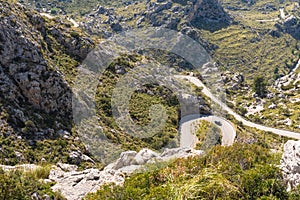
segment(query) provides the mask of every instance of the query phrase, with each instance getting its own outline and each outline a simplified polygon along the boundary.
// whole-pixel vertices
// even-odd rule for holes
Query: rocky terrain
[[[60,74],[55,69],[51,69],[46,59],[43,55],[45,50],[41,48],[43,38],[37,30],[31,24],[31,29],[26,27],[31,23],[26,20],[20,21],[16,15],[11,15],[9,9],[6,17],[1,22],[1,92],[1,99],[4,103],[11,104],[15,107],[19,106],[19,110],[15,110],[14,116],[12,120],[16,123],[24,123],[28,120],[28,114],[24,114],[26,105],[34,107],[33,109],[44,111],[46,113],[57,113],[57,115],[63,115],[66,119],[70,118],[70,111],[71,107],[70,96],[70,90]],[[35,16],[31,16],[33,23],[42,23],[36,26],[42,26],[43,20],[37,13]],[[14,112],[13,110],[9,112]]]
[[[248,199],[273,197],[279,199],[289,199],[288,195],[296,195],[299,182],[298,157],[299,142],[288,141],[285,145],[280,167],[280,172],[278,156],[282,151],[282,144],[288,139],[249,127],[225,113],[213,113],[219,115],[223,114],[236,128],[238,138],[233,146],[225,147],[215,146],[205,152],[188,148],[173,148],[178,146],[178,129],[180,117],[178,102],[173,92],[157,85],[139,87],[133,98],[130,115],[135,123],[144,125],[150,122],[148,108],[154,103],[159,103],[168,108],[169,115],[167,125],[164,130],[150,138],[136,138],[125,133],[115,122],[110,109],[113,87],[127,72],[148,62],[154,62],[151,56],[181,73],[193,74],[190,64],[170,53],[152,50],[148,50],[131,53],[127,52],[115,60],[103,74],[97,89],[96,101],[97,109],[96,123],[91,127],[85,122],[82,130],[76,130],[72,116],[72,90],[80,64],[98,44],[121,32],[137,28],[159,27],[171,29],[187,35],[199,43],[208,51],[214,62],[207,64],[202,75],[195,73],[213,92],[220,93],[221,89],[226,93],[229,106],[248,120],[260,124],[266,123],[280,128],[299,129],[298,92],[299,38],[297,34],[299,23],[296,7],[286,1],[274,2],[253,1],[181,0],[125,1],[114,4],[89,2],[82,12],[73,8],[72,13],[81,12],[79,16],[70,16],[60,2],[40,3],[37,10],[47,12],[42,15],[18,3],[0,2],[0,165],[0,186],[3,191],[20,191],[29,183],[24,185],[16,178],[32,177],[31,184],[37,182],[43,185],[26,191],[31,199],[63,199],[59,194],[68,199],[96,198],[88,196],[90,192],[103,199],[102,194],[115,199],[142,197],[150,199],[175,195],[182,199],[190,199],[201,196],[207,199],[217,198]],[[204,114],[212,114],[210,109],[216,106],[204,97],[200,88],[188,85],[198,95],[195,99],[187,95],[181,96],[186,102],[199,103]],[[99,149],[101,155],[115,149],[112,146],[123,150],[119,158],[112,163],[106,166],[95,155]],[[89,132],[94,127],[101,129],[104,134],[96,137]],[[255,89],[254,80],[261,80],[259,85],[265,93],[261,95]],[[91,140],[91,145],[83,143],[80,131]],[[10,188],[1,182],[10,179],[17,181],[6,182],[16,186],[16,190]],[[167,164],[152,173],[151,168],[153,164],[158,166]],[[97,143],[99,138],[107,140],[109,144],[107,149],[107,144]],[[189,114],[196,110],[188,107],[185,111]],[[212,74],[216,75],[216,79],[206,80]],[[70,19],[73,18],[77,21],[76,26]],[[47,166],[52,166],[48,175]],[[100,51],[110,52],[100,47]],[[26,171],[34,171],[29,176]],[[89,96],[83,92],[84,99]],[[278,7],[284,4],[286,9]],[[290,192],[286,194],[286,185]],[[25,171],[20,176],[19,171]],[[233,177],[240,177],[238,181]]]
[[[55,51],[52,40],[56,40],[65,50],[67,54],[71,55],[76,59],[80,60],[84,59],[92,45],[92,41],[87,39],[71,37],[67,38],[65,33],[56,26],[47,28],[45,20],[37,13],[33,13],[19,4],[1,4],[2,13],[0,38],[1,44],[1,88],[1,99],[3,106],[1,110],[7,110],[8,114],[12,116],[11,120],[14,125],[25,124],[32,116],[28,113],[30,108],[39,112],[43,112],[49,115],[58,118],[56,124],[60,124],[63,120],[67,121],[71,119],[71,90],[63,76],[59,71],[58,66],[55,66],[51,58]],[[56,129],[71,128],[57,125]],[[47,130],[38,130],[39,126],[32,132],[45,131]],[[42,121],[46,121],[40,116]]]
[[[88,193],[97,191],[101,185],[112,183],[119,185],[124,183],[126,176],[129,176],[133,173],[138,170],[142,170],[146,164],[154,164],[157,162],[164,162],[172,160],[170,159],[182,158],[186,158],[192,156],[199,156],[204,153],[201,151],[188,148],[168,149],[163,152],[164,153],[159,154],[148,149],[144,149],[139,152],[131,151],[123,152],[120,157],[116,162],[110,164],[102,170],[94,169],[89,169],[82,171],[76,171],[77,166],[58,164],[58,167],[50,171],[49,179],[57,183],[51,188],[55,191],[60,191],[67,199],[74,200],[80,199],[88,194]]]
[[[228,25],[232,22],[231,17],[227,14],[218,1],[210,1],[206,0],[202,1],[184,1],[186,0],[180,1],[160,0],[155,2],[151,1],[141,2],[130,4],[124,8],[107,8],[103,6],[99,6],[91,13],[84,16],[82,27],[92,34],[96,34],[105,37],[110,37],[112,34],[134,28],[146,28],[147,26],[156,27],[162,27],[174,30],[182,31],[185,34],[198,41],[209,49],[217,48],[216,47],[202,40],[194,27],[209,29],[213,27],[215,30]],[[213,26],[209,26],[208,23],[213,24]]]
[[[294,38],[299,39],[300,39],[299,34],[299,2],[296,2],[291,11],[286,11],[283,7],[282,10],[280,22],[276,23],[276,26],[280,31],[285,32],[292,35]],[[287,15],[284,13],[288,12]]]
[[[52,189],[61,193],[68,200],[79,200],[86,196],[88,193],[95,192],[99,189],[101,185],[112,183],[119,185],[124,183],[126,177],[137,171],[137,170],[142,171],[146,164],[154,164],[158,162],[165,162],[179,158],[184,158],[203,155],[202,151],[186,148],[179,148],[175,149],[166,149],[163,153],[159,154],[148,149],[144,149],[139,152],[131,151],[123,152],[118,159],[101,170],[94,168],[78,171],[78,165],[73,165],[58,163],[50,168],[52,168],[47,179],[43,180],[45,182],[53,182],[55,183]],[[39,166],[35,165],[5,166],[0,164],[0,167],[6,171],[18,170],[33,171],[39,168]],[[38,199],[45,199],[36,194],[35,194]]]
[[[1,140],[9,137],[11,142],[28,143],[34,148],[38,141],[42,141],[46,139],[56,139],[64,136],[70,138],[72,115],[72,107],[71,91],[68,81],[68,73],[62,74],[61,58],[59,56],[70,57],[69,62],[75,64],[83,59],[94,45],[91,39],[72,34],[72,30],[69,24],[59,19],[53,24],[42,17],[37,13],[19,4],[12,4],[5,2],[1,2],[0,6],[1,10],[0,35],[0,55],[1,59],[0,64],[0,111],[1,115],[0,120]],[[3,153],[7,163],[28,160],[28,155],[22,153],[26,149],[14,149],[15,155],[11,154],[11,149],[6,146],[2,146],[1,151]]]
[[[300,163],[300,157],[299,155],[300,145],[299,141],[289,141],[285,144],[284,149],[284,151],[281,162],[280,167],[282,171],[287,185],[287,189],[290,191],[292,189],[296,187],[300,184],[300,171],[299,167]]]

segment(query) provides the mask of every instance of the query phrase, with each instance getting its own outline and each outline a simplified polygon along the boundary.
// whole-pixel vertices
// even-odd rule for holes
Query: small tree
[[[256,77],[255,77],[254,81],[253,88],[256,94],[260,97],[264,97],[266,95],[267,91],[267,83],[264,77],[260,76]]]

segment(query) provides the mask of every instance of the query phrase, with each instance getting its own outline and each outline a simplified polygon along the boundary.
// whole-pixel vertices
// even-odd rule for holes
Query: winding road
[[[197,138],[194,134],[196,130],[196,126],[195,126],[198,122],[199,120],[203,120],[208,121],[212,123],[214,123],[221,129],[222,135],[222,145],[225,146],[229,146],[233,144],[236,136],[236,132],[235,129],[231,123],[220,117],[212,115],[190,115],[181,119],[180,131],[180,147],[195,147],[197,142]]]
[[[211,115],[212,116],[195,116],[191,115],[183,118],[181,123],[180,130],[181,135],[180,146],[185,147],[189,146],[190,147],[194,147],[196,140],[191,126],[193,122],[201,119],[209,121],[221,121],[221,127],[223,138],[222,145],[232,145],[234,141],[236,134],[235,130],[232,124],[224,119],[220,117]],[[274,128],[265,126],[251,122],[243,118],[243,117],[236,113],[224,103],[214,96],[210,91],[198,78],[190,76],[183,76],[177,75],[176,78],[183,79],[188,81],[199,87],[203,88],[202,92],[214,102],[219,105],[222,109],[226,111],[231,115],[235,117],[235,119],[247,126],[259,129],[260,130],[269,132],[273,133],[277,135],[288,137],[296,139],[300,139],[300,133],[279,129]]]

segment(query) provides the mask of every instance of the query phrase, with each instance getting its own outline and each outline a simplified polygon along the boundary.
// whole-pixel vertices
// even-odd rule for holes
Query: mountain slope
[[[19,4],[13,4],[5,2],[1,2],[0,6],[1,10],[0,33],[0,54],[1,58],[0,65],[0,93],[1,133],[0,137],[1,145],[1,154],[0,159],[2,164],[13,164],[27,162],[41,162],[41,159],[51,162],[55,162],[59,160],[63,160],[67,161],[69,152],[80,149],[84,151],[81,144],[77,141],[73,142],[71,140],[61,141],[61,137],[65,134],[73,138],[70,134],[72,126],[71,99],[71,90],[66,80],[68,80],[68,73],[62,74],[59,70],[69,69],[69,74],[74,73],[75,68],[79,61],[83,59],[93,45],[91,41],[79,36],[72,37],[72,28],[64,22],[57,21],[54,25],[42,18],[39,14],[32,11]],[[72,149],[70,146],[72,143],[76,145]]]
[[[115,34],[135,28],[162,27],[178,31],[191,37],[206,48],[213,60],[211,73],[215,73],[214,68],[224,72],[216,83],[211,84],[204,76],[200,78],[214,89],[224,87],[231,107],[257,123],[271,123],[275,126],[295,128],[299,120],[299,103],[289,102],[291,96],[296,98],[299,87],[293,86],[287,97],[282,97],[283,92],[270,87],[266,98],[254,95],[251,85],[255,77],[264,73],[270,85],[279,77],[289,72],[295,65],[300,55],[298,49],[299,41],[283,30],[277,29],[274,22],[267,19],[276,20],[280,3],[265,1],[225,1],[224,5],[218,1],[152,0],[127,3],[110,8],[103,5],[96,6],[95,1],[89,1],[90,5],[76,4],[66,2],[42,1],[51,3],[44,6],[54,15],[57,10],[70,9],[69,14],[81,13],[77,18],[81,27],[76,28],[61,16],[55,17],[42,17],[37,13],[21,5],[0,1],[0,120],[0,164],[14,165],[21,163],[54,164],[58,162],[78,164],[81,169],[91,167],[103,167],[101,158],[90,154],[103,150],[97,139],[103,135],[94,135],[96,131],[83,130],[92,140],[92,146],[82,143],[72,122],[71,97],[71,88],[78,72],[77,68],[96,44]],[[279,158],[275,152],[281,152],[283,143],[286,139],[248,127],[238,122],[231,116],[225,113],[226,118],[237,125],[237,143],[231,147],[214,147],[203,157],[176,160],[161,168],[149,165],[149,171],[139,172],[126,180],[124,186],[108,186],[87,198],[93,199],[158,198],[208,198],[253,199],[258,198],[287,199],[284,182],[278,168]],[[178,143],[179,105],[174,92],[158,85],[144,85],[133,93],[129,108],[132,121],[139,125],[150,124],[149,109],[153,104],[161,104],[165,106],[169,115],[166,127],[152,137],[142,139],[131,136],[117,125],[111,110],[111,100],[114,86],[128,72],[149,62],[160,62],[182,73],[192,72],[191,65],[171,53],[158,50],[146,50],[124,55],[114,61],[101,76],[95,97],[97,109],[97,121],[94,125],[102,130],[110,146],[119,146],[125,150],[139,150],[145,147],[157,150],[176,147]],[[197,99],[209,114],[213,107],[201,93],[201,88],[191,88],[197,92]],[[0,171],[0,175],[7,181],[11,175],[16,183],[28,175],[15,173],[9,174]],[[276,125],[277,121],[292,116],[292,126]],[[251,106],[256,108],[260,102],[264,110],[252,114],[246,109]],[[29,199],[29,193],[39,190],[36,185],[28,190],[22,184],[20,188],[26,190]],[[272,111],[268,108],[271,103],[280,105]],[[111,154],[114,149],[104,148],[106,153]],[[47,177],[36,176],[32,181]],[[289,1],[283,1],[285,6],[289,6]],[[84,6],[82,12],[77,7]],[[13,187],[14,181],[8,188]],[[93,177],[98,181],[100,177]]]

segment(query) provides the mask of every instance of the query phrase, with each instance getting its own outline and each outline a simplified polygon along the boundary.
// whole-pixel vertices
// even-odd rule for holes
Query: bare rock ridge
[[[299,2],[298,2],[294,4],[294,8],[291,10],[287,11],[285,7],[280,8],[280,19],[275,25],[276,28],[281,32],[290,34],[293,37],[298,40],[300,39],[300,17],[299,6]]]

